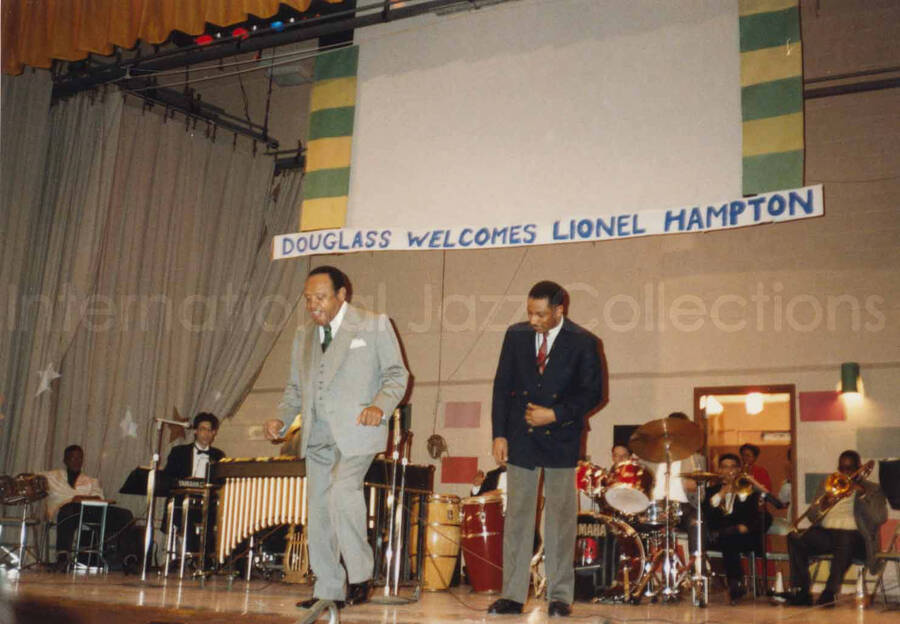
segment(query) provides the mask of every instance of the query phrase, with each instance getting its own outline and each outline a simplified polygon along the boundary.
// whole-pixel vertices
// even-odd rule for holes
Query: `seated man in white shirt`
[[[695,454],[684,459],[671,462],[671,472],[668,481],[668,497],[671,505],[679,507],[681,511],[681,516],[676,526],[677,529],[687,533],[690,553],[694,553],[697,549],[696,497],[697,487],[696,481],[679,476],[683,473],[693,472],[697,470],[702,470],[702,459]],[[666,497],[666,471],[667,467],[665,463],[652,463],[644,462],[652,471],[654,475],[654,485],[649,498],[658,505],[662,505]],[[667,417],[689,420],[686,414],[682,412],[672,412]]]
[[[46,511],[48,519],[57,521],[57,559],[60,564],[66,563],[75,541],[75,534],[81,512],[81,502],[89,500],[104,500],[104,494],[99,480],[82,473],[84,458],[83,449],[77,445],[69,445],[64,451],[64,469],[53,470],[42,473],[48,480],[48,495],[46,499]],[[126,509],[110,506],[107,508],[106,531],[106,541],[113,539],[132,521],[132,513]]]

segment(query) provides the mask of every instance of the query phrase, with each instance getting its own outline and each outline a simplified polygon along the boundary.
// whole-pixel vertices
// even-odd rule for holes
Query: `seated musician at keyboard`
[[[46,510],[48,519],[57,521],[56,541],[57,559],[58,567],[63,568],[68,562],[68,557],[73,548],[81,510],[81,501],[104,500],[104,494],[99,480],[82,473],[84,458],[83,449],[77,445],[69,445],[64,451],[64,469],[52,470],[42,473],[48,480],[48,495],[46,501]],[[126,509],[108,505],[107,513],[105,541],[109,544],[116,543],[118,548],[104,552],[112,568],[116,568],[126,554],[137,554],[136,543],[129,547],[118,538],[128,539],[124,531],[133,519],[132,513]]]
[[[194,432],[194,442],[173,447],[170,451],[163,472],[171,488],[176,488],[179,479],[197,479],[206,482],[210,463],[220,461],[226,454],[220,449],[212,446],[219,429],[219,419],[211,413],[201,412],[195,416],[192,425]],[[195,529],[188,532],[188,551],[196,551],[199,545],[199,537],[197,533],[201,522],[200,509],[194,508],[190,514],[190,520]],[[215,505],[210,500],[207,536],[207,547],[211,548],[214,543],[211,536],[215,523]],[[174,525],[181,530],[180,501],[176,501]]]

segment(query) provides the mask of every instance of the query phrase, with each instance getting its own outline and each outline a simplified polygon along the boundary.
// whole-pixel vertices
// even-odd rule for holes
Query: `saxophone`
[[[851,495],[860,487],[859,482],[869,476],[874,466],[874,461],[870,460],[849,476],[839,472],[835,472],[827,477],[824,484],[824,490],[791,525],[790,533],[797,533],[802,535],[806,529],[801,530],[798,526],[803,519],[808,518],[811,526],[819,523],[837,503]]]

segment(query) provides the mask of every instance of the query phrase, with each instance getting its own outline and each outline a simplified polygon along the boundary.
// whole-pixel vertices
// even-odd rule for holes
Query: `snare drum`
[[[502,498],[498,493],[484,496],[466,498],[462,500],[462,546],[464,553],[468,578],[474,592],[501,592],[503,582],[503,540],[504,522]]]
[[[460,499],[456,496],[429,495],[426,500],[425,513],[423,580],[423,589],[427,591],[439,591],[448,589],[457,562],[460,546]],[[416,573],[416,557],[418,550],[419,500],[414,499],[411,506],[410,545],[411,570]]]
[[[650,472],[634,460],[628,460],[615,465],[607,481],[607,486],[604,496],[607,503],[615,509],[626,514],[634,514],[643,512],[650,503],[649,495],[652,488],[653,477]]]
[[[673,526],[678,524],[683,514],[681,506],[678,501],[669,501],[668,510],[664,499],[651,502],[644,512],[637,518],[641,524],[652,526],[662,526],[668,523]]]

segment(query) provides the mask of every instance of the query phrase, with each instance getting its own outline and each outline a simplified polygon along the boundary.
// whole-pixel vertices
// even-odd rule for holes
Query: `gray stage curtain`
[[[74,98],[51,107],[48,120],[48,144],[43,162],[41,191],[37,205],[13,205],[9,220],[21,222],[32,220],[34,236],[24,239],[9,237],[11,246],[23,246],[24,260],[19,278],[24,290],[19,295],[20,314],[11,331],[20,335],[16,352],[6,357],[9,368],[17,371],[6,376],[14,381],[3,392],[10,400],[3,427],[9,435],[4,461],[6,471],[12,473],[45,468],[51,457],[53,436],[57,425],[58,387],[55,383],[51,390],[38,394],[40,378],[37,372],[51,366],[58,371],[77,329],[77,306],[73,306],[73,296],[93,290],[99,257],[98,248],[109,209],[110,179],[108,172],[113,169],[122,108],[122,97],[95,95]],[[16,104],[28,109],[32,104],[24,101]]]
[[[24,303],[39,291],[46,254],[34,254],[34,249],[44,249],[49,233],[49,218],[41,203],[49,124],[51,81],[49,71],[37,70],[14,77],[3,75],[0,79],[2,83],[0,141],[0,285],[3,289],[0,299],[0,392],[0,471],[2,470],[12,434],[11,416],[18,404],[18,394],[9,390],[26,381],[18,375],[30,375],[28,369],[16,365],[29,349],[36,316],[35,309],[29,309]]]
[[[39,324],[35,342],[49,343],[31,353],[31,368],[51,361],[61,374],[51,391],[36,398],[24,392],[24,407],[14,415],[15,433],[6,462],[7,471],[40,470],[61,465],[63,447],[76,442],[85,448],[85,471],[100,478],[106,492],[140,516],[143,502],[140,498],[114,495],[131,469],[149,464],[154,438],[153,417],[170,417],[174,407],[186,417],[203,410],[227,417],[236,410],[300,297],[306,262],[270,262],[271,235],[296,230],[300,187],[300,174],[272,178],[273,160],[219,134],[217,142],[208,137],[206,129],[122,102],[122,95],[110,93],[102,103],[83,98],[83,110],[67,113],[82,120],[96,114],[111,124],[111,102],[118,102],[118,124],[111,163],[96,145],[72,160],[103,160],[95,182],[98,198],[106,190],[106,210],[101,221],[87,207],[92,201],[71,201],[67,213],[51,226],[61,247],[48,249],[48,254],[63,253],[59,290],[67,286],[66,316],[53,315],[54,322]],[[66,247],[73,229],[85,231],[69,257]],[[58,198],[68,196],[67,188],[80,182],[63,174]],[[90,279],[75,282],[66,271],[83,271]],[[92,133],[83,133],[71,142],[84,143]]]

